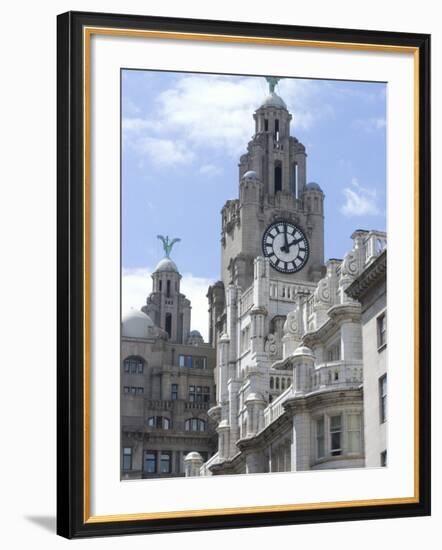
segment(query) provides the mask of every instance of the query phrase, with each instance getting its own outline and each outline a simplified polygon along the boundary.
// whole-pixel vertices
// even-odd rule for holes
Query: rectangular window
[[[136,394],[140,395],[143,394],[144,394],[144,388],[142,387],[137,387],[136,390]]]
[[[348,445],[348,452],[353,453],[361,453],[361,414],[349,414],[347,417],[347,423]]]
[[[378,344],[378,348],[380,348],[386,345],[387,341],[387,333],[386,318],[386,314],[384,313],[378,317],[377,320],[377,328]]]
[[[191,402],[195,402],[195,387],[194,385],[190,385],[189,388],[189,401]]]
[[[192,368],[194,367],[193,362],[193,358],[192,356],[180,355],[179,358],[179,364],[180,368]]]
[[[156,467],[157,455],[156,451],[145,451],[144,460],[144,472],[149,473],[156,473],[157,468]]]
[[[387,465],[387,452],[385,449],[380,455],[380,463],[381,467],[386,467]]]
[[[385,373],[379,380],[379,396],[380,418],[380,422],[383,423],[386,421],[387,417],[387,376]]]
[[[342,419],[341,415],[330,416],[330,452],[331,456],[338,456],[342,454],[341,442],[342,436]]]
[[[132,448],[124,447],[123,450],[123,470],[127,471],[132,469]]]
[[[164,474],[167,473],[171,473],[171,457],[172,453],[170,452],[162,451],[160,454],[160,473]]]
[[[317,458],[323,458],[325,455],[325,449],[324,445],[325,441],[324,434],[324,417],[320,417],[316,422],[316,429],[317,451]]]
[[[178,398],[178,384],[172,384],[171,387],[171,399],[173,400],[177,400]]]
[[[204,403],[208,403],[210,400],[210,387],[203,386],[199,386],[189,385],[189,401],[191,402]]]
[[[340,353],[341,349],[340,342],[338,342],[330,347],[327,351],[327,359],[329,362],[338,361],[342,358]]]
[[[130,391],[130,387],[128,386],[124,386],[123,390],[125,394],[128,394]]]
[[[193,360],[193,368],[204,369],[206,369],[207,365],[206,364],[207,360],[206,357],[195,357],[194,355]]]

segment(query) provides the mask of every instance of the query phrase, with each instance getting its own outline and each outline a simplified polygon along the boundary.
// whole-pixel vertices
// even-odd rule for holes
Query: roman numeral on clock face
[[[294,273],[302,269],[308,261],[309,251],[309,243],[302,230],[293,223],[288,221],[283,220],[272,223],[264,232],[262,244],[262,250],[265,257],[268,257],[271,265],[276,271],[283,273]]]

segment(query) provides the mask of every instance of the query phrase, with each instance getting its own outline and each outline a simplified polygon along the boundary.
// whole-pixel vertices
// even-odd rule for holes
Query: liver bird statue
[[[157,235],[157,238],[162,241],[163,245],[163,247],[166,257],[168,258],[170,257],[170,253],[175,243],[179,242],[182,240],[179,238],[175,238],[171,240],[170,240],[168,236],[165,237],[161,235]]]

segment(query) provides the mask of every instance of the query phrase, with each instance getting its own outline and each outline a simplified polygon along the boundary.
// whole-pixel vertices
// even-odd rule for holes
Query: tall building
[[[162,238],[166,253],[153,274],[153,289],[141,311],[132,311],[122,322],[122,474],[124,478],[181,475],[190,476],[312,470],[386,465],[386,233],[358,229],[352,233],[353,247],[343,258],[324,261],[324,193],[316,182],[307,182],[307,156],[305,147],[290,132],[292,116],[282,98],[275,93],[276,78],[267,78],[270,87],[268,95],[253,115],[256,130],[239,163],[238,198],[227,201],[221,211],[221,279],[208,289],[209,315],[209,344],[204,343],[198,333],[190,331],[191,304],[180,291],[181,274],[169,256],[174,241]]]
[[[365,463],[367,467],[386,466],[387,461],[387,318],[386,274],[387,266],[387,252],[384,248],[383,235],[379,235],[372,242],[375,249],[363,271],[346,290],[347,294],[361,303],[361,314],[363,349],[364,424],[365,428]]]
[[[153,289],[141,310],[133,310],[123,317],[121,339],[121,478],[126,479],[184,476],[184,458],[191,451],[196,450],[204,461],[216,451],[216,433],[206,411],[215,403],[214,371],[215,361],[215,352],[212,346],[204,342],[199,331],[191,331],[191,303],[180,291],[181,276],[175,263],[169,256],[170,250],[165,246],[167,256],[160,261],[152,275]]]
[[[353,248],[342,260],[332,259],[324,264],[324,194],[317,183],[306,183],[306,151],[304,145],[290,134],[291,116],[282,98],[274,92],[277,79],[269,78],[270,92],[254,114],[255,133],[239,163],[239,198],[227,201],[222,210],[221,261],[221,280],[208,289],[210,340],[217,350],[215,372],[218,402],[208,412],[217,425],[218,451],[207,462],[195,452],[187,458],[187,475],[210,475],[359,467],[365,466],[364,438],[363,355],[361,304],[345,291],[369,266],[386,245],[386,233],[357,230],[352,234]]]

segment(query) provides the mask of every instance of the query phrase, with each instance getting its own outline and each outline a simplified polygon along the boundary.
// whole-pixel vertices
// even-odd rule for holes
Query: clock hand
[[[284,235],[284,246],[280,248],[282,249],[281,250],[285,249],[283,250],[287,252],[289,251],[288,238],[288,233],[287,224],[284,224],[284,230],[285,228]]]
[[[288,253],[291,246],[299,243],[304,240],[302,236],[301,238],[297,239],[295,239],[290,243],[286,244],[288,245],[286,246],[281,247],[281,251],[284,251]]]

